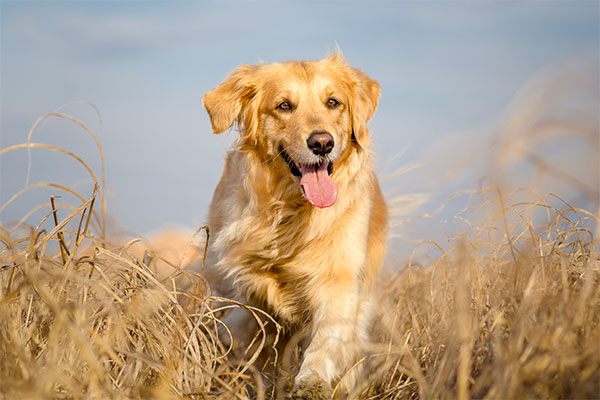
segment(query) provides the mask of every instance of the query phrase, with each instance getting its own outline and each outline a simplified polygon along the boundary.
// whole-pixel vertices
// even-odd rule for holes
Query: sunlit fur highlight
[[[205,95],[203,100],[215,133],[225,132],[237,121],[240,136],[228,153],[222,177],[215,191],[210,209],[209,224],[212,235],[207,264],[216,266],[210,274],[220,281],[217,286],[225,294],[234,294],[244,301],[268,310],[291,332],[304,328],[310,332],[301,367],[295,379],[296,392],[319,384],[326,392],[360,356],[368,340],[367,329],[371,312],[371,289],[384,259],[387,233],[387,210],[372,165],[367,123],[375,111],[379,97],[379,85],[360,71],[349,66],[339,53],[319,61],[276,63],[256,66],[242,65],[219,86]],[[306,140],[313,131],[328,131],[333,137],[336,145],[329,156],[335,165],[331,178],[338,186],[338,197],[334,205],[324,209],[315,208],[304,198],[298,181],[281,155],[282,149],[297,163],[313,163],[315,157],[307,147]],[[293,105],[293,112],[283,112],[276,107],[283,100]],[[327,99],[333,97],[341,103],[336,109],[325,107]]]

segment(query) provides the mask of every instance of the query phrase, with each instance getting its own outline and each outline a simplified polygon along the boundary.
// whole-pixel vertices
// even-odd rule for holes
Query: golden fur
[[[235,293],[244,301],[267,310],[290,331],[308,327],[309,341],[304,350],[304,358],[294,382],[295,394],[308,388],[321,387],[326,392],[358,358],[366,347],[372,306],[370,292],[385,255],[387,231],[387,210],[371,162],[370,140],[366,124],[375,112],[379,97],[379,85],[359,70],[350,66],[337,54],[318,61],[277,63],[260,65],[242,65],[215,89],[207,93],[203,99],[214,133],[224,133],[237,121],[239,137],[228,153],[223,174],[217,187],[210,207],[209,224],[212,236],[207,263],[221,276],[219,289]],[[298,178],[293,174],[284,154],[296,164],[322,162],[307,146],[307,139],[315,131],[330,132],[335,144],[326,159],[334,164],[330,177],[338,188],[337,201],[328,208],[316,208],[304,197]],[[333,97],[339,104],[331,103]]]

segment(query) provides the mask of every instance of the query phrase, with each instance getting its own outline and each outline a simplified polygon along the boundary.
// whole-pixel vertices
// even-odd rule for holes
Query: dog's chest
[[[317,210],[309,207],[287,208],[274,206],[271,210],[264,210],[258,213],[244,213],[224,227],[215,244],[219,251],[221,266],[236,275],[250,273],[259,274],[266,273],[280,281],[300,279],[304,276],[317,274],[323,269],[330,273],[332,269],[345,267],[355,269],[355,265],[347,266],[340,261],[350,256],[362,264],[366,251],[366,235],[368,221],[360,210],[347,209],[342,213],[336,213],[335,207],[325,210]]]
[[[309,246],[311,242],[318,238],[321,232],[316,232],[311,223],[311,219],[307,212],[300,209],[297,213],[278,211],[276,206],[272,209],[254,213],[245,213],[235,220],[230,222],[220,233],[216,245],[221,249],[222,259],[230,259],[227,263],[231,266],[232,257],[238,260],[232,264],[238,264],[251,271],[268,270],[276,267],[281,269],[287,263],[292,261]]]

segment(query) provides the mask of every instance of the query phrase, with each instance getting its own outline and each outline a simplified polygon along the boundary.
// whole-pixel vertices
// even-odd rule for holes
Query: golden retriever
[[[308,329],[309,336],[299,371],[294,380],[294,397],[303,397],[316,390],[326,395],[365,350],[373,305],[370,292],[384,259],[387,239],[387,210],[373,167],[367,123],[378,106],[380,88],[377,82],[358,69],[350,67],[338,52],[322,60],[239,66],[223,83],[202,98],[215,134],[227,132],[237,122],[239,136],[227,154],[225,168],[212,200],[209,217],[212,241],[210,245],[207,265],[213,264],[225,283],[247,303],[267,310],[288,330]]]

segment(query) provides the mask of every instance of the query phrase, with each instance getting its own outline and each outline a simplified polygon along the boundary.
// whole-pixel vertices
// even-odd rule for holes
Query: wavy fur
[[[211,203],[209,222],[214,239],[210,245],[207,265],[216,266],[210,273],[218,276],[220,291],[239,296],[242,300],[270,311],[288,331],[308,329],[309,333],[302,364],[294,382],[296,394],[316,385],[326,392],[361,355],[368,341],[367,328],[372,308],[370,292],[385,255],[387,228],[387,210],[371,162],[370,143],[367,124],[378,104],[380,86],[361,71],[349,66],[339,53],[318,61],[276,63],[256,66],[242,65],[215,89],[207,93],[203,99],[215,134],[224,132],[237,122],[240,136],[227,154],[226,166]],[[284,151],[295,163],[316,163],[317,157],[307,147],[307,139],[314,131],[325,131],[333,135],[335,146],[326,159],[334,164],[331,178],[339,188],[337,200],[333,206],[321,209],[313,206],[304,198],[299,182],[283,156]],[[277,106],[282,102],[289,102],[292,111],[283,111]],[[334,108],[326,106],[329,98],[335,98],[340,104]]]

